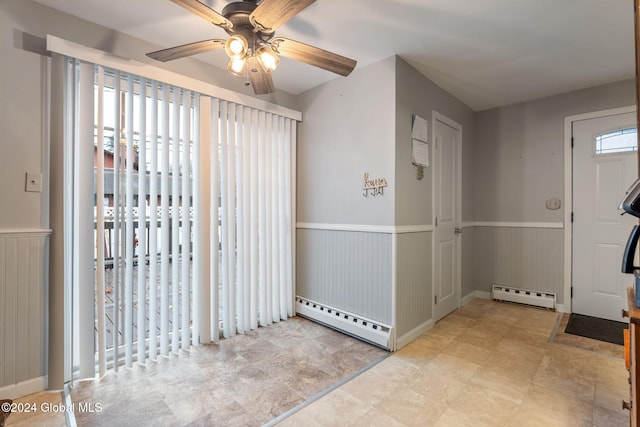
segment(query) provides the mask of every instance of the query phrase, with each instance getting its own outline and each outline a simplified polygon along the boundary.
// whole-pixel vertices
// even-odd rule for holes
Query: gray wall
[[[432,224],[432,168],[425,168],[425,177],[421,180],[416,180],[416,167],[411,164],[411,122],[412,114],[416,114],[427,120],[432,127],[432,111],[438,111],[463,127],[462,136],[462,215],[463,221],[473,219],[473,193],[474,173],[473,150],[475,129],[475,115],[471,109],[436,85],[401,58],[397,58],[396,67],[396,160],[395,164],[396,184],[396,198],[395,202],[396,216],[396,225]]]
[[[396,226],[417,225],[433,225],[433,167],[424,168],[424,177],[421,181],[416,178],[416,168],[411,162],[411,137],[412,115],[416,114],[425,119],[432,125],[432,111],[436,110],[463,126],[462,139],[463,163],[462,167],[463,193],[462,202],[463,218],[471,218],[473,210],[473,163],[472,159],[474,127],[474,111],[436,85],[401,58],[397,57],[396,64],[396,106],[395,115],[396,127],[395,186],[395,222]],[[432,318],[432,232],[426,233],[398,234],[398,244],[396,288],[397,300],[397,335],[401,336]],[[463,235],[463,243],[471,238]],[[414,252],[407,250],[414,247]],[[434,146],[430,143],[429,150]]]
[[[424,180],[416,180],[416,168],[411,163],[411,120],[414,113],[430,121],[434,109],[463,125],[463,186],[468,205],[463,207],[465,217],[471,217],[473,210],[472,196],[473,172],[472,154],[474,127],[474,112],[438,87],[399,57],[392,57],[359,70],[345,79],[338,79],[300,95],[300,106],[304,119],[299,128],[298,159],[298,223],[382,226],[393,235],[386,239],[364,238],[368,233],[339,230],[298,230],[298,258],[297,291],[301,296],[377,320],[388,322],[377,312],[367,312],[357,301],[370,293],[385,299],[379,310],[395,310],[396,334],[399,338],[425,324],[432,318],[432,232],[395,232],[395,227],[432,225],[432,168],[426,168]],[[395,277],[383,274],[376,269],[361,269],[362,263],[346,263],[358,255],[345,253],[337,246],[326,242],[343,242],[350,250],[389,256],[387,261],[379,260],[384,266],[396,263]],[[363,198],[361,190],[363,172],[368,172],[372,178],[385,178],[389,185],[382,196]],[[358,246],[350,243],[353,236],[368,244]],[[395,238],[396,245],[395,261],[390,247]],[[392,291],[394,282],[396,306],[392,307]]]
[[[299,95],[299,108],[303,115],[303,122],[299,125],[297,163],[298,176],[297,189],[297,222],[341,224],[378,225],[393,225],[395,189],[394,176],[395,138],[394,118],[395,102],[395,58],[392,57],[362,69],[357,69],[347,78],[339,78]],[[363,198],[363,175],[367,172],[373,178],[385,178],[388,183],[382,196]]]
[[[564,118],[573,115],[635,104],[635,84],[632,80],[601,86],[537,100],[479,112],[476,116],[475,158],[475,221],[563,222],[563,209],[552,211],[545,209],[545,200],[550,197],[564,198]]]
[[[494,284],[557,292],[558,302],[563,304],[563,286],[564,250],[562,229],[532,229],[516,224],[529,222],[538,223],[562,223],[564,219],[564,120],[567,116],[631,105],[635,105],[635,81],[629,80],[523,103],[483,111],[476,114],[475,158],[475,211],[474,220],[478,222],[515,222],[515,227],[482,226],[467,234],[474,234],[473,259],[465,268],[471,269],[462,273],[472,282],[466,282],[463,293],[476,290],[489,292]],[[556,197],[563,201],[563,208],[555,211],[545,209],[545,199]]]
[[[394,110],[395,84],[395,58],[391,58],[355,71],[348,78],[338,78],[299,96],[299,108],[304,115],[298,129],[297,168],[297,223],[311,223],[323,229],[297,229],[297,295],[377,321],[392,325],[392,236],[386,232],[372,232],[371,228],[392,226],[394,222],[394,167],[395,145]],[[372,178],[385,178],[388,183],[383,195],[364,197],[362,187],[365,172]],[[365,231],[356,231],[364,225]]]

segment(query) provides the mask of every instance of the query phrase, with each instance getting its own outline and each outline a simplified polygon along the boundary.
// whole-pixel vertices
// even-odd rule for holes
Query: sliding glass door
[[[65,169],[65,240],[68,307],[69,357],[78,378],[91,377],[123,364],[144,363],[198,344],[212,342],[293,316],[293,244],[292,175],[296,124],[293,119],[94,64],[68,59],[65,63]]]

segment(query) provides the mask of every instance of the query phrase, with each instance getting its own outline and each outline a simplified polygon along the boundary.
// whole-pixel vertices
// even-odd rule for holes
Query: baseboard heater
[[[354,314],[306,299],[302,297],[296,296],[296,313],[301,316],[325,325],[388,350],[392,348],[391,337],[392,339],[393,328],[382,323],[370,320]]]
[[[555,310],[556,306],[556,294],[552,293],[533,290],[522,289],[497,285],[493,285],[492,290],[492,298],[495,300],[505,301],[543,307]]]

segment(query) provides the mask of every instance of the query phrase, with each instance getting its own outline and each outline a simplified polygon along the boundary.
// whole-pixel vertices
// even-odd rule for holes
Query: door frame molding
[[[456,203],[458,207],[455,220],[458,225],[462,228],[462,148],[463,126],[436,110],[432,110],[432,125],[431,133],[433,150],[435,151],[435,126],[436,120],[440,121],[456,130],[458,134],[457,140],[456,161],[457,172],[456,177]],[[432,318],[436,322],[435,292],[436,288],[435,263],[436,229],[434,221],[436,214],[436,162],[435,152],[432,156],[433,160],[432,185],[432,222],[433,226],[432,249],[432,297],[431,295]],[[460,235],[456,250],[456,273],[455,286],[457,294],[456,308],[460,308],[461,294],[462,256],[462,235]]]
[[[573,227],[571,220],[571,214],[573,211],[573,192],[572,188],[573,178],[573,160],[572,149],[573,123],[578,121],[629,113],[636,112],[636,105],[603,110],[575,115],[566,116],[564,120],[564,169],[565,171],[564,184],[564,263],[563,304],[557,304],[557,311],[572,313],[572,307],[571,292],[573,259],[572,254]]]

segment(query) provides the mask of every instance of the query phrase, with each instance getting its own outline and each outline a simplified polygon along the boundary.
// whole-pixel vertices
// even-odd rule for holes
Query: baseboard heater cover
[[[498,285],[493,285],[492,290],[492,298],[496,300],[512,302],[536,306],[547,308],[555,310],[556,306],[556,294],[547,292],[509,287]]]
[[[298,315],[308,318],[373,344],[389,350],[393,348],[392,338],[393,334],[393,329],[391,326],[375,321],[338,309],[297,296],[296,297],[296,311]]]

